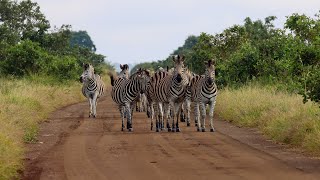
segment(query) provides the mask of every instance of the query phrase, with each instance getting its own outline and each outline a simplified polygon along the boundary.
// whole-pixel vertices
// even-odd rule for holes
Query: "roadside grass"
[[[36,142],[36,138],[40,122],[48,117],[49,113],[62,106],[78,102],[84,100],[84,99],[81,93],[81,84],[76,82],[58,83],[50,82],[50,78],[46,77],[37,77],[36,76],[23,79],[10,79],[0,78],[0,157],[0,179],[8,179],[17,178],[17,170],[23,169],[24,146],[23,145],[24,142]]]
[[[256,85],[249,85],[238,89],[231,89],[227,88],[220,91],[218,95],[216,109],[216,113],[225,120],[229,121],[241,127],[255,127],[259,129],[268,137],[277,142],[285,143],[302,149],[311,154],[319,156],[320,154],[320,111],[319,104],[310,102],[303,104],[301,95],[288,93],[282,90],[278,91],[275,87]]]

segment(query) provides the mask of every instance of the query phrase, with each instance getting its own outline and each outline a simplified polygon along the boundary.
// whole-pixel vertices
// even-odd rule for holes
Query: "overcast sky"
[[[235,24],[242,24],[245,17],[250,17],[252,20],[263,19],[268,16],[277,16],[275,23],[277,27],[282,27],[286,16],[296,12],[312,16],[320,11],[320,0],[218,0],[122,0],[35,0],[40,6],[42,11],[50,22],[52,26],[55,25],[59,27],[63,24],[71,24],[74,30],[87,30],[97,48],[97,52],[106,56],[108,61],[123,63],[136,63],[146,61],[164,59],[178,47],[182,45],[185,39],[190,35],[198,35],[202,32],[206,32],[212,34],[219,33],[223,30]]]

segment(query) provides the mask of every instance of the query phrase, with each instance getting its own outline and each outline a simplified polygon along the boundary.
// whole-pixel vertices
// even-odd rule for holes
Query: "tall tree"
[[[72,31],[71,33],[71,37],[70,42],[71,46],[79,46],[87,48],[93,51],[96,51],[96,47],[91,39],[91,38],[86,31]]]

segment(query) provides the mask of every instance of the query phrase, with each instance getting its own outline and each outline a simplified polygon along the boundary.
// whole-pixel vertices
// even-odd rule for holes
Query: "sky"
[[[112,63],[137,63],[155,60],[162,60],[169,56],[174,50],[183,45],[186,38],[190,35],[198,35],[202,32],[213,34],[220,33],[225,29],[235,24],[243,24],[244,18],[249,17],[253,20],[263,19],[268,16],[276,16],[275,26],[282,28],[287,16],[293,13],[302,13],[313,17],[320,9],[320,0],[218,0],[220,1],[212,0],[53,0],[32,0],[39,4],[41,10],[49,21],[52,27],[55,26],[59,27],[63,24],[70,24],[75,31],[82,30],[86,30],[92,39],[97,48],[97,53],[102,54],[106,56],[106,60]]]

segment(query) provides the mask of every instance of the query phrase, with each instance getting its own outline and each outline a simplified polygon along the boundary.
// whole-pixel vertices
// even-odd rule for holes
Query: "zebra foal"
[[[96,74],[94,74],[94,70],[93,65],[85,63],[87,64],[83,64],[83,72],[81,76],[80,77],[80,82],[83,83],[82,90],[83,95],[88,99],[90,108],[89,113],[89,117],[91,117],[95,118],[96,116],[96,111],[98,98],[104,95],[105,91],[104,83],[103,82],[100,76]]]

